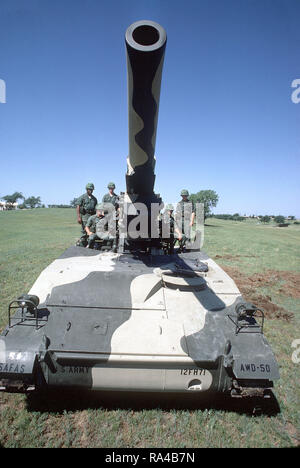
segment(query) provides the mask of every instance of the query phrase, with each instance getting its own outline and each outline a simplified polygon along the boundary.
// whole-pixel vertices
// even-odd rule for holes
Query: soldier
[[[165,208],[165,211],[163,215],[163,222],[165,225],[169,225],[169,239],[170,249],[169,253],[172,254],[174,250],[174,245],[177,238],[179,242],[180,241],[182,240],[182,234],[178,227],[173,214],[174,210],[174,208],[172,204],[167,204]]]
[[[113,182],[109,182],[107,187],[109,191],[108,192],[108,193],[103,196],[102,201],[104,203],[110,203],[114,206],[115,210],[114,218],[115,222],[116,235],[118,236],[118,219],[120,210],[119,205],[119,197],[115,192],[115,183]],[[114,252],[116,249],[116,237],[114,240],[113,247]]]
[[[86,233],[88,237],[87,248],[94,248],[95,242],[98,239],[102,240],[101,248],[105,247],[106,248],[111,249],[116,253],[117,245],[117,234],[115,228],[115,221],[111,218],[112,212],[107,212],[107,206],[104,202],[96,205],[96,215],[90,216],[86,224],[85,229]]]
[[[90,248],[94,248],[95,240],[99,239],[99,238],[96,232],[97,225],[100,220],[103,219],[104,215],[104,207],[103,203],[101,203],[96,205],[96,214],[89,217],[85,227],[85,230],[88,236],[88,243],[86,247]]]
[[[181,192],[182,201],[178,202],[177,207],[176,218],[177,224],[180,228],[182,235],[180,241],[180,247],[183,251],[186,241],[190,239],[191,235],[191,229],[194,223],[195,215],[195,210],[194,203],[188,198],[189,194],[188,190],[184,189]]]
[[[104,203],[111,203],[116,207],[114,208],[118,209],[118,205],[119,199],[118,195],[114,192],[115,188],[115,184],[112,182],[111,181],[108,185],[109,192],[103,196],[102,201]]]
[[[84,247],[87,245],[87,234],[85,230],[85,227],[89,217],[95,214],[95,208],[97,204],[97,199],[93,196],[94,184],[89,182],[86,186],[86,193],[82,195],[77,199],[76,204],[77,221],[82,227],[81,232],[81,236],[76,245]]]
[[[177,225],[175,221],[174,214],[173,215],[174,210],[174,206],[171,204],[167,204],[166,207],[163,217],[164,222],[170,225],[170,235],[175,235],[175,237],[179,240],[181,240],[182,236],[182,234]]]

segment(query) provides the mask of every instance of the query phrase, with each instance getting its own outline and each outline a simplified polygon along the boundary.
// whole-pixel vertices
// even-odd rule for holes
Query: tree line
[[[270,216],[268,215],[262,216],[263,215],[257,216],[257,217],[253,215],[249,217],[251,218],[255,218],[259,219],[259,221],[265,224],[267,224],[273,221],[277,224],[286,224],[286,221],[293,221],[295,225],[296,224],[300,224],[295,220],[295,216],[289,216],[287,219],[285,216],[281,215],[274,216],[274,215]],[[211,214],[210,217],[227,220],[242,221],[248,218],[246,217],[248,216],[241,216],[237,213],[232,215],[230,214]]]
[[[35,196],[31,196],[26,198],[24,196],[21,192],[14,192],[14,193],[10,195],[6,195],[2,197],[1,196],[2,200],[5,200],[8,206],[7,208],[9,209],[9,205],[13,206],[17,201],[18,200],[23,200],[23,203],[19,204],[18,208],[22,209],[23,208],[33,208],[42,207],[46,206],[42,204],[40,196],[36,197]]]
[[[13,192],[13,194],[0,197],[0,198],[6,202],[6,209],[14,209],[16,204],[18,200],[22,200],[22,203],[18,204],[18,209],[37,208],[45,208],[45,206],[42,202],[40,196],[31,196],[26,198],[21,192]],[[75,198],[71,200],[69,205],[65,204],[49,204],[48,207],[51,208],[69,208],[74,207],[77,199]]]
[[[195,203],[203,203],[204,207],[204,219],[211,217],[228,220],[241,221],[245,220],[247,216],[242,216],[238,213],[230,214],[212,214],[212,208],[216,207],[219,200],[219,195],[213,190],[202,190],[195,193],[191,193],[189,197],[190,200]],[[7,203],[12,205],[18,201],[16,200],[23,200],[23,203],[19,204],[17,208],[33,208],[46,207],[42,204],[40,196],[36,197],[32,196],[25,198],[21,192],[15,192],[11,195],[6,195],[1,198],[7,202]],[[264,224],[270,223],[271,220],[278,224],[282,224],[286,223],[286,217],[282,215],[260,215],[256,217]],[[53,204],[47,206],[50,208],[70,208],[76,206],[77,198],[71,200],[69,205],[65,204]],[[294,221],[295,224],[298,224],[294,216],[288,216],[288,221]],[[250,218],[256,218],[253,214]]]

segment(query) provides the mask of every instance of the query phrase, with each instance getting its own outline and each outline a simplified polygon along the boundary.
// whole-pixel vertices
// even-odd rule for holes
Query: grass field
[[[299,445],[299,418],[300,410],[299,376],[300,364],[292,363],[292,342],[300,337],[300,260],[300,226],[294,225],[284,228],[258,224],[251,220],[241,222],[227,221],[211,218],[206,221],[204,250],[232,275],[246,299],[262,302],[268,317],[265,327],[265,334],[279,362],[281,378],[273,390],[280,408],[278,412],[254,415],[239,402],[222,406],[217,402],[213,402],[213,408],[204,404],[200,406],[192,402],[181,407],[177,401],[135,401],[111,395],[109,399],[100,400],[91,396],[54,394],[40,397],[0,393],[0,446],[5,447],[185,447],[294,447]],[[7,304],[20,294],[28,291],[41,271],[78,238],[80,229],[75,220],[75,212],[71,209],[38,209],[36,210],[0,212],[0,330],[7,324]]]

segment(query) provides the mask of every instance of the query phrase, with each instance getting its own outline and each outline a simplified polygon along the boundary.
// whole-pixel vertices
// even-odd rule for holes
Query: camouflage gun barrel
[[[126,31],[125,38],[127,54],[128,92],[129,150],[126,179],[127,193],[144,195],[153,193],[155,177],[154,171],[155,163],[155,148],[161,81],[165,48],[167,39],[165,30],[158,24],[152,21],[143,20],[133,23]]]

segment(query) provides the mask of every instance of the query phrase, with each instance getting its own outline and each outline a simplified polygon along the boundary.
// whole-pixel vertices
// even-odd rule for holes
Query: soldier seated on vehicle
[[[93,248],[96,240],[99,239],[99,238],[96,232],[96,228],[99,221],[104,218],[104,215],[103,204],[97,204],[96,207],[96,214],[89,217],[86,224],[85,229],[86,233],[88,237],[87,246],[85,247],[89,248]]]
[[[96,205],[96,214],[90,217],[87,222],[85,229],[88,236],[88,241],[87,248],[99,248],[105,247],[109,249],[116,251],[116,234],[114,231],[114,224],[113,213],[109,212],[110,210],[107,209],[108,205],[105,203],[101,203]]]

